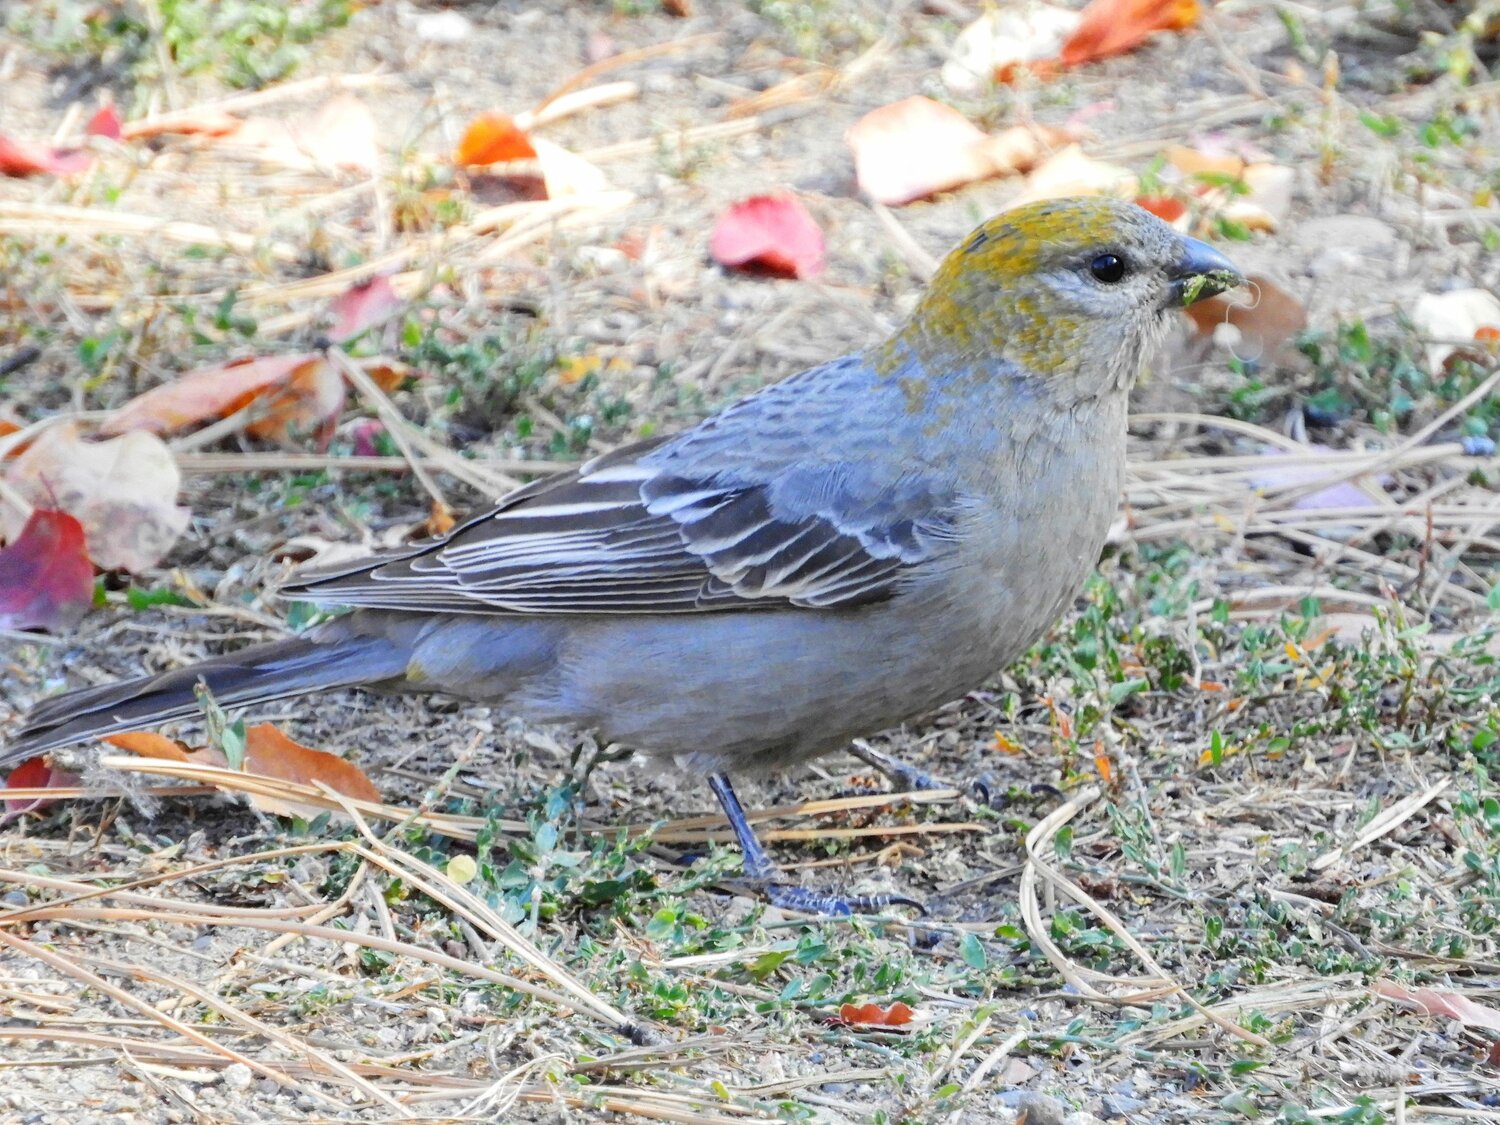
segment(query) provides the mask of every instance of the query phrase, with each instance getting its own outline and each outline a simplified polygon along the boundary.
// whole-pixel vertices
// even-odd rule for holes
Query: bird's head
[[[945,258],[909,322],[891,343],[904,361],[917,360],[930,375],[992,369],[997,359],[1067,403],[1130,387],[1165,330],[1167,312],[1243,284],[1243,275],[1227,258],[1203,242],[1185,236],[1135,204],[1107,197],[1051,199],[1006,211],[984,222]]]

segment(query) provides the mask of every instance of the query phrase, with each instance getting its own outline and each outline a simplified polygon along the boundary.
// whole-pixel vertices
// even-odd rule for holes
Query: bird
[[[767,385],[688,429],[635,442],[520,487],[442,537],[294,573],[279,595],[348,611],[302,633],[156,675],[66,692],[37,704],[0,754],[0,767],[91,737],[193,717],[202,686],[224,707],[243,708],[334,689],[361,687],[437,693],[490,705],[529,722],[572,725],[706,779],[735,832],[745,877],[774,906],[832,916],[914,900],[892,895],[843,896],[788,881],[752,832],[729,776],[785,769],[911,721],[977,688],[1027,650],[1069,607],[1096,564],[1123,490],[1128,393],[1167,332],[1171,311],[1244,283],[1231,260],[1127,200],[1083,196],[1030,203],[989,217],[945,256],[910,316],[886,340]]]

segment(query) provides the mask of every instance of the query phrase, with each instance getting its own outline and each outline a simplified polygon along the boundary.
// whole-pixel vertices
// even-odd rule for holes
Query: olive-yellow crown
[[[1007,362],[1020,376],[1036,376],[1073,399],[1128,385],[1163,330],[1166,312],[1243,283],[1234,264],[1207,244],[1181,234],[1138,205],[1109,197],[1045,200],[1000,213],[983,223],[946,256],[908,324],[891,342],[893,360],[930,367],[929,373]]]

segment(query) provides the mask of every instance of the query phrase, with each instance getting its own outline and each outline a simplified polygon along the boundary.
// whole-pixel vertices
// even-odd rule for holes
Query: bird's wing
[[[443,539],[402,552],[360,560],[337,569],[301,573],[282,593],[322,603],[426,612],[563,613],[662,613],[793,606],[811,608],[847,607],[886,599],[907,572],[943,551],[953,532],[954,498],[927,474],[882,458],[828,456],[826,450],[806,461],[789,457],[791,440],[778,421],[779,448],[769,454],[755,438],[758,411],[735,408],[710,427],[623,448],[566,473],[527,485]]]

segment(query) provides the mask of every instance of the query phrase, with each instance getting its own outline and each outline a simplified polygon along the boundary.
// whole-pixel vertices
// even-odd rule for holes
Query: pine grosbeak
[[[1133,205],[1104,198],[1037,202],[990,218],[948,255],[910,319],[888,340],[766,387],[685,432],[636,443],[517,490],[443,539],[295,577],[285,596],[356,610],[304,634],[161,675],[67,693],[36,707],[0,764],[87,737],[194,715],[199,681],[229,708],[360,684],[434,691],[490,704],[529,720],[591,727],[611,743],[666,757],[709,780],[736,830],[748,874],[782,905],[833,914],[892,901],[889,896],[843,899],[775,881],[777,872],[748,827],[725,773],[783,767],[848,745],[851,738],[906,722],[978,686],[1026,649],[1068,606],[1095,563],[1122,491],[1128,392],[1162,335],[1169,310],[1242,283],[1230,261]]]

